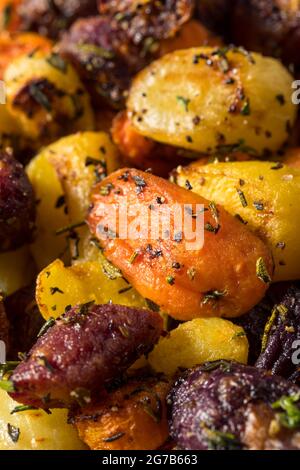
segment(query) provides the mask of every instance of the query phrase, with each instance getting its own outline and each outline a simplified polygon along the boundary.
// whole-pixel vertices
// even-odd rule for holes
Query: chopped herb
[[[197,114],[193,119],[193,124],[196,126],[200,124],[201,120],[201,119]]]
[[[208,55],[204,54],[205,53],[201,53],[199,54],[195,54],[193,57],[193,64],[196,65],[199,63],[200,59],[207,60],[209,59]]]
[[[82,117],[84,113],[84,109],[82,104],[80,95],[79,95],[76,93],[74,94],[69,95],[69,97],[73,106],[74,110],[73,120],[76,120]]]
[[[9,393],[11,393],[15,391],[13,382],[12,382],[9,380],[0,380],[0,389],[1,389]]]
[[[129,260],[130,265],[131,264],[134,264],[136,260],[140,253],[139,251],[134,251]]]
[[[90,309],[95,305],[95,301],[93,300],[91,301],[90,301],[80,305],[79,308],[79,312],[78,310],[79,315],[84,316],[88,315],[90,313]]]
[[[149,307],[149,309],[155,312],[159,313],[160,311],[160,307],[156,303],[149,299],[145,299],[148,307]]]
[[[281,425],[289,429],[296,429],[300,428],[300,404],[299,402],[300,398],[300,394],[288,396],[283,396],[276,402],[271,405],[274,410],[283,410],[279,414],[279,420]]]
[[[102,269],[104,274],[111,280],[115,280],[123,277],[122,273],[120,270],[107,260],[105,259],[102,265]]]
[[[57,236],[60,235],[70,232],[72,232],[74,229],[84,227],[86,224],[86,222],[82,221],[84,222],[75,223],[68,226],[62,228],[56,231],[56,234]]]
[[[165,197],[160,196],[159,195],[156,199],[157,204],[160,205],[164,204],[166,200]]]
[[[10,3],[8,3],[5,7],[3,11],[2,20],[2,25],[3,29],[6,29],[9,25],[11,20],[13,9],[13,5]]]
[[[58,287],[50,287],[50,291],[51,295],[55,295],[56,293],[63,294],[65,293]]]
[[[209,205],[209,210],[210,210],[215,221],[218,226],[219,224],[219,211],[215,203],[213,202],[212,201]]]
[[[228,46],[229,49],[236,53],[238,53],[244,55],[248,60],[251,64],[255,64],[255,61],[251,52],[247,51],[244,47],[240,46],[236,47],[238,46],[231,45],[233,46]]]
[[[7,425],[7,431],[13,443],[17,443],[19,439],[20,435],[20,430],[19,428],[14,426],[9,423]]]
[[[39,47],[35,47],[31,52],[29,52],[27,57],[29,58],[33,58],[38,50],[39,50]]]
[[[56,53],[52,53],[46,60],[51,66],[57,69],[61,72],[65,74],[67,71],[68,65],[66,61],[58,54]]]
[[[175,278],[172,276],[167,276],[166,280],[169,285],[173,286],[175,283]]]
[[[130,334],[126,326],[124,325],[122,326],[121,324],[118,328],[120,332],[124,338],[129,338],[130,336]]]
[[[105,160],[99,160],[95,158],[88,156],[85,161],[85,166],[87,166],[87,167],[92,165],[95,166],[100,165],[106,168],[107,167],[106,162]]]
[[[286,316],[288,312],[288,308],[283,304],[280,304],[276,306],[277,311],[279,314],[282,320],[285,321]]]
[[[148,54],[150,53],[151,54],[155,53],[158,49],[159,47],[159,43],[155,38],[151,37],[147,37],[144,42],[143,44],[143,48],[141,54],[142,57],[144,57]]]
[[[226,55],[229,49],[227,48],[221,48],[217,50],[216,50],[213,52],[212,53],[213,56],[218,56],[219,58],[217,65],[221,71],[221,72],[225,73],[229,72],[230,68],[230,65]]]
[[[249,224],[248,223],[248,222],[243,219],[240,215],[241,214],[235,214],[235,218],[245,225]]]
[[[218,61],[218,65],[220,69],[223,73],[227,73],[230,69],[230,67],[229,62],[225,56],[224,56]]]
[[[19,405],[21,406],[16,406],[10,413],[11,415],[22,412],[34,410],[35,410],[39,409],[35,407],[30,405]]]
[[[217,153],[221,155],[222,156],[230,154],[228,153],[243,152],[248,153],[255,156],[257,155],[257,151],[253,148],[247,145],[244,139],[240,139],[236,144],[224,145],[218,145],[217,149]]]
[[[224,360],[216,360],[218,361],[209,362],[204,364],[201,368],[204,371],[211,371],[215,370],[219,368],[223,371],[221,372],[230,372],[231,368],[230,362],[228,362]]]
[[[110,443],[116,441],[120,439],[124,436],[125,436],[125,433],[124,432],[120,432],[110,437],[103,439],[103,442]]]
[[[37,336],[39,338],[43,336],[47,331],[55,325],[56,321],[53,317],[50,317],[48,321],[44,324]]]
[[[102,196],[106,196],[110,195],[111,191],[114,189],[114,185],[111,183],[106,184],[108,185],[103,186],[102,185],[100,189],[100,193]]]
[[[270,275],[268,272],[264,259],[262,257],[258,259],[256,265],[256,272],[257,276],[260,280],[266,284],[270,284],[272,280]]]
[[[227,295],[228,295],[228,291],[227,290],[221,291],[216,290],[212,290],[204,294],[204,297],[202,303],[205,304],[206,304],[211,301],[216,301],[222,298]]]
[[[217,227],[215,227],[210,223],[209,222],[205,224],[204,229],[209,232],[216,234],[218,233],[221,227],[220,226],[219,224]]]
[[[246,333],[244,331],[240,331],[240,332],[235,333],[232,337],[231,339],[233,340],[238,338],[245,337],[246,337]]]
[[[272,328],[277,317],[278,312],[276,306],[275,306],[272,312],[271,316],[268,320],[265,326],[265,327],[262,339],[262,352],[264,352],[266,350],[268,342],[269,334]]]
[[[259,211],[263,211],[264,209],[264,204],[262,202],[256,201],[254,202],[253,203],[253,204],[256,209],[257,210]]]
[[[130,286],[119,290],[118,293],[120,295],[121,295],[130,291],[131,289],[132,291],[132,286]]]
[[[247,200],[245,196],[243,191],[238,188],[237,187],[237,192],[240,198],[240,200],[242,204],[243,207],[247,207],[248,205]]]
[[[98,46],[94,44],[84,43],[86,44],[81,44],[77,45],[81,52],[93,56],[95,55],[100,57],[104,59],[112,59],[115,57],[115,53],[100,46]]]
[[[128,171],[125,171],[122,175],[118,177],[119,180],[123,180],[123,181],[127,182],[129,181],[129,177],[130,175]]]
[[[49,404],[51,400],[51,395],[49,392],[48,394],[42,397],[42,400],[44,404]]]
[[[35,83],[30,83],[28,91],[30,96],[40,105],[49,112],[51,112],[52,108],[51,104],[47,96],[41,89],[40,85]]]
[[[208,436],[208,446],[209,450],[238,450],[242,449],[242,445],[241,443],[233,434],[219,431],[215,430],[207,430]]]
[[[196,273],[196,269],[194,268],[190,268],[187,270],[187,274],[190,280],[193,281],[195,279]]]
[[[27,353],[19,352],[18,355],[18,359],[19,357],[20,361],[26,361],[28,357],[28,354]]]
[[[188,179],[187,181],[186,179],[185,185],[188,190],[192,190],[193,188],[193,187]]]
[[[250,102],[248,99],[243,105],[241,109],[241,114],[245,116],[246,116],[250,115],[251,111],[250,110]]]
[[[145,181],[141,176],[137,175],[132,177],[137,187],[137,194],[138,194],[142,193],[144,189],[147,185]]]
[[[272,165],[271,170],[278,170],[283,168],[284,167],[283,163],[279,162],[277,162],[273,167]]]
[[[54,370],[54,369],[45,356],[38,356],[37,359],[39,364],[44,367],[48,369],[51,372],[55,371]]]
[[[285,98],[283,94],[277,94],[279,95],[275,95],[277,96],[275,97],[277,101],[278,101],[281,106],[283,106],[285,103]]]
[[[163,256],[163,254],[162,250],[159,249],[155,250],[153,249],[152,245],[148,244],[146,248],[146,252],[149,254],[152,259],[158,258],[162,256]]]
[[[161,421],[162,417],[161,408],[161,403],[159,399],[159,406],[155,407],[158,409],[153,409],[151,405],[145,400],[144,399],[142,403],[143,405],[144,411],[157,423],[159,423]]]
[[[63,207],[65,204],[65,196],[63,195],[61,196],[59,196],[56,202],[55,207],[57,209]]]
[[[186,98],[185,98],[182,96],[177,96],[176,98],[178,103],[180,103],[184,108],[187,113],[188,111],[189,105],[191,101],[190,99]]]
[[[9,372],[13,371],[20,363],[19,361],[7,361],[6,363],[2,364],[0,364],[0,377],[2,377]]]

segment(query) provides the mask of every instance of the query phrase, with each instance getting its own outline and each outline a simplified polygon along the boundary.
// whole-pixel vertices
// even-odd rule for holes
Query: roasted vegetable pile
[[[276,0],[0,0],[0,103],[0,150],[0,352],[7,355],[0,367],[0,450],[300,450],[300,149],[299,90],[300,6],[298,1]]]

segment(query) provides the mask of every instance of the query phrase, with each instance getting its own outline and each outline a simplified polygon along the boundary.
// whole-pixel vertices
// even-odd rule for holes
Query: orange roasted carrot
[[[186,158],[184,151],[182,149],[163,144],[143,136],[136,131],[126,111],[122,111],[114,118],[111,131],[113,140],[123,157],[126,164],[145,170],[151,168],[154,174],[167,178],[171,171],[179,165],[189,165],[190,159]]]
[[[191,20],[182,26],[174,37],[162,41],[160,45],[159,54],[161,56],[179,49],[185,49],[193,47],[206,46],[221,46],[222,42],[220,38],[214,35],[203,25],[199,21]]]
[[[186,184],[187,189],[183,189],[168,181],[138,170],[126,169],[112,174],[96,187],[93,192],[91,209],[87,220],[92,234],[98,238],[107,258],[121,270],[125,278],[138,290],[141,295],[159,305],[162,311],[179,320],[187,320],[199,317],[237,317],[247,312],[262,299],[269,285],[273,271],[272,256],[268,247],[240,221],[228,213],[221,207],[193,193],[188,180]],[[126,238],[119,230],[124,230],[124,202],[131,208],[136,207],[142,211],[139,222],[144,229],[140,239],[134,239],[131,235]],[[178,232],[173,217],[176,211],[175,203],[182,208],[182,215],[199,237],[201,229],[204,234],[204,245],[191,246],[185,231]],[[158,210],[169,210],[171,215],[168,230],[158,236],[147,232],[149,226],[145,226]],[[113,208],[121,208],[115,225],[115,216]],[[132,217],[128,217],[129,228],[137,221]],[[167,220],[167,216],[163,216],[163,225]],[[204,220],[202,226],[201,216]]]
[[[92,450],[155,450],[162,446],[167,440],[169,436],[166,405],[166,397],[170,389],[170,382],[156,377],[139,380],[132,380],[111,393],[103,400],[80,411],[79,415],[75,416],[74,421],[80,437]]]

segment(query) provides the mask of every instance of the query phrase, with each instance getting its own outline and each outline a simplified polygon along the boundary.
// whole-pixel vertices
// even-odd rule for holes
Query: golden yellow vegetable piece
[[[17,250],[17,251],[1,253],[0,256],[0,293],[5,296],[11,295],[23,287],[30,285],[33,280],[35,269],[28,245],[23,247]]]
[[[19,124],[25,137],[36,140],[36,147],[51,143],[59,137],[78,131],[94,130],[94,117],[89,97],[74,68],[57,55],[37,52],[14,59],[4,72],[4,80],[6,84],[8,109]]]
[[[38,305],[41,313],[47,321],[51,316],[56,318],[64,313],[67,307],[94,301],[98,304],[105,304],[111,301],[115,304],[147,308],[147,303],[122,277],[121,273],[103,258],[103,262],[102,267],[98,261],[93,262],[79,263],[69,268],[65,267],[61,261],[57,260],[38,275],[36,295]]]
[[[32,160],[27,169],[27,173],[35,192],[36,198],[38,202],[37,208],[35,242],[30,246],[39,271],[42,269],[66,251],[67,243],[64,237],[57,237],[56,231],[69,224],[69,219],[68,215],[65,211],[64,198],[64,192],[55,170],[44,154],[41,154],[33,160]]]
[[[68,250],[68,231],[60,236],[56,234],[61,228],[84,221],[89,204],[89,194],[94,184],[109,172],[113,171],[118,165],[118,156],[117,151],[110,139],[108,134],[101,132],[82,132],[63,138],[46,148],[32,160],[27,168],[27,173],[35,191],[36,197],[39,202],[37,209],[37,230],[36,239],[31,248],[38,267],[41,270]],[[72,242],[75,246],[73,251],[77,253],[79,237]],[[74,254],[77,259],[78,254]]]
[[[75,428],[71,425],[67,423],[67,410],[53,410],[51,416],[40,410],[27,411],[11,414],[11,413],[19,404],[12,400],[6,392],[0,390],[0,450],[85,450],[86,446],[79,438]]]
[[[82,132],[61,139],[50,146],[42,152],[55,169],[63,187],[67,202],[71,222],[79,222],[85,219],[90,202],[90,193],[93,185],[118,168],[120,164],[118,151],[116,147],[112,142],[108,133],[102,132]]]
[[[137,76],[129,93],[128,107],[134,128],[141,134],[160,142],[207,154],[215,153],[226,146],[231,146],[236,148],[251,147],[254,153],[262,154],[279,149],[288,137],[296,116],[296,109],[291,100],[292,77],[279,61],[256,54],[249,54],[239,48],[217,49],[202,47],[177,51],[167,55],[154,62]]]
[[[179,167],[174,177],[178,184],[184,187],[188,179],[194,192],[218,204],[222,204],[231,214],[242,218],[254,232],[270,245],[275,262],[275,270],[274,281],[296,280],[300,278],[300,267],[299,263],[300,255],[299,233],[300,227],[300,209],[298,201],[300,200],[300,170],[272,162],[251,161],[247,162],[216,163],[203,166],[196,162],[185,168]]]
[[[163,373],[170,376],[174,375],[178,368],[190,368],[208,362],[222,359],[227,360],[231,360],[247,364],[249,344],[245,332],[241,327],[235,325],[230,321],[218,318],[213,318],[205,319],[203,318],[190,321],[181,325],[171,332],[169,336],[162,339],[149,356],[149,363],[155,371]]]

